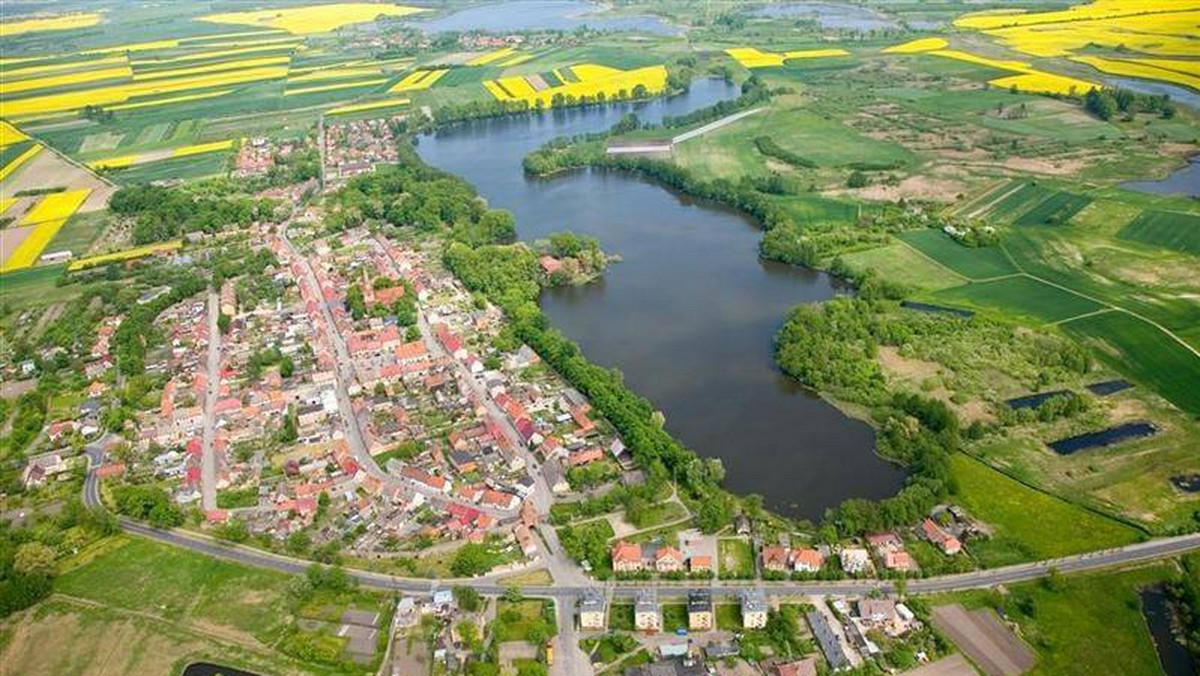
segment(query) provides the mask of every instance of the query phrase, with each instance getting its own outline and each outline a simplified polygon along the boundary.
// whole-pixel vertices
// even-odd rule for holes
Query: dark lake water
[[[1187,165],[1174,171],[1164,178],[1157,180],[1148,180],[1130,181],[1120,184],[1123,188],[1160,195],[1182,195],[1194,197],[1200,197],[1200,156],[1191,157]]]
[[[1170,604],[1165,591],[1160,585],[1143,589],[1140,593],[1143,612],[1153,639],[1163,671],[1167,676],[1194,676],[1197,672],[1197,666],[1190,652],[1173,636]]]
[[[798,386],[774,367],[771,340],[791,306],[830,298],[839,290],[830,276],[806,270],[762,261],[757,257],[758,227],[741,214],[716,205],[698,203],[636,178],[602,171],[582,171],[544,180],[525,178],[520,164],[525,154],[554,137],[603,130],[632,107],[612,106],[469,123],[420,139],[419,152],[428,163],[468,179],[493,206],[514,212],[520,237],[529,241],[566,229],[597,237],[607,251],[623,257],[598,284],[544,293],[541,305],[554,324],[579,345],[592,361],[623,370],[628,384],[664,411],[670,431],[702,456],[722,458],[727,471],[726,486],[737,493],[761,493],[770,507],[790,515],[818,518],[824,509],[851,497],[879,498],[893,494],[903,484],[903,471],[873,454],[873,431]],[[633,106],[644,121],[686,112],[738,93],[723,81],[697,81],[687,95]]]
[[[612,17],[590,16],[604,8],[596,4],[574,0],[520,0],[513,2],[491,4],[465,9],[442,17],[421,21],[409,21],[410,24],[431,33],[457,31],[481,30],[495,32],[530,30],[572,30],[584,26],[597,30],[620,31],[636,31],[670,35],[679,33],[680,29],[652,16]]]
[[[259,676],[251,672],[221,666],[209,663],[200,662],[189,664],[183,671],[182,676]]]
[[[759,16],[777,18],[813,18],[822,28],[848,29],[863,31],[899,28],[898,22],[883,14],[874,10],[856,5],[833,3],[789,3],[766,6],[754,12]]]

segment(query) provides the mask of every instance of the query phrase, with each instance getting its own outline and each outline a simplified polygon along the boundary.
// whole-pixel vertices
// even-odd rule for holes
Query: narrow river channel
[[[636,178],[602,171],[580,171],[544,180],[526,178],[520,165],[525,154],[552,138],[606,129],[632,108],[644,121],[687,112],[736,95],[736,89],[719,80],[701,80],[685,95],[632,106],[612,106],[468,123],[421,138],[418,149],[425,162],[468,179],[493,206],[514,212],[520,237],[528,242],[565,229],[597,237],[605,250],[624,259],[610,268],[604,280],[586,287],[552,290],[542,296],[542,306],[554,325],[579,344],[591,361],[621,369],[629,385],[664,411],[670,432],[702,456],[722,458],[727,472],[726,486],[737,493],[760,493],[769,507],[785,514],[816,519],[828,508],[850,497],[882,498],[899,490],[904,472],[873,454],[873,431],[785,378],[772,361],[772,337],[795,304],[825,300],[839,292],[837,281],[822,273],[762,261],[757,257],[758,227],[744,215],[717,205],[698,203]]]

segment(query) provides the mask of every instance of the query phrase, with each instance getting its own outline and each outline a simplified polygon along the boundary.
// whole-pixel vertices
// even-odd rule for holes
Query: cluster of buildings
[[[378,118],[326,124],[323,142],[323,154],[327,184],[331,186],[336,185],[354,176],[373,171],[377,164],[394,163],[398,157],[397,145],[393,127],[395,120],[403,119],[403,115],[392,118]]]
[[[260,275],[276,288],[269,302],[242,302],[237,279],[228,280],[216,294],[222,330],[211,336],[208,298],[203,294],[168,307],[154,323],[167,343],[147,359],[147,371],[165,378],[159,406],[139,414],[131,480],[166,481],[179,504],[202,506],[209,521],[243,520],[251,533],[281,540],[305,530],[314,545],[345,541],[361,556],[386,556],[411,541],[506,541],[527,560],[538,557],[536,491],[568,492],[570,469],[597,462],[616,463],[626,450],[604,422],[592,419],[587,401],[548,369],[531,369],[539,359],[527,346],[504,353],[492,346],[503,325],[499,309],[480,305],[441,265],[436,251],[398,245],[359,229],[311,242],[303,254],[279,234],[264,229],[252,240],[254,249],[270,251],[274,262]],[[209,342],[219,340],[218,363],[210,371]],[[210,480],[203,471],[206,456],[216,468]],[[214,490],[217,505],[203,503]]]
[[[298,147],[302,146],[302,141],[290,140],[281,140],[268,137],[254,137],[242,143],[235,158],[234,165],[231,175],[236,178],[264,175],[276,166],[276,159],[287,159]]]
[[[670,544],[650,543],[635,543],[622,540],[617,542],[610,551],[613,571],[619,574],[627,574],[645,572],[652,572],[662,574],[678,573],[701,574],[710,574],[714,572],[712,556],[694,553],[686,557],[684,553]]]

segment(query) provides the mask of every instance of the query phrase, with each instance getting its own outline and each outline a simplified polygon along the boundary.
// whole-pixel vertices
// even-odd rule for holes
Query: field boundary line
[[[1019,182],[1009,190],[1004,192],[1000,195],[975,209],[970,213],[965,215],[966,218],[976,218],[982,212],[988,211],[997,204],[1021,189],[1025,185]]]
[[[894,239],[920,256],[948,272],[952,275],[962,280],[967,284],[974,283],[975,280],[960,273],[947,266],[899,237],[893,236]]]
[[[1105,300],[1097,298],[1055,282],[1040,277],[1027,272],[1020,266],[1001,241],[999,245],[1012,264],[1024,274],[1030,278],[1048,285],[1073,294],[1096,303],[1127,314],[1153,326],[1183,347],[1195,357],[1200,360],[1200,351],[1158,322],[1133,311]]]
[[[1086,313],[1053,322],[1051,322],[1051,325],[1061,325],[1078,320],[1097,315],[1121,311],[1112,307],[1106,307],[1099,310]]]

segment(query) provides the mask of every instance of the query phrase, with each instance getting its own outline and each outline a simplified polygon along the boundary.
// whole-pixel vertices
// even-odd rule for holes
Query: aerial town
[[[13,0],[0,11],[0,630],[0,674],[39,676],[1183,676],[1200,672],[1200,202],[1200,3],[1192,0],[1055,0],[916,3],[443,0],[396,2]]]

